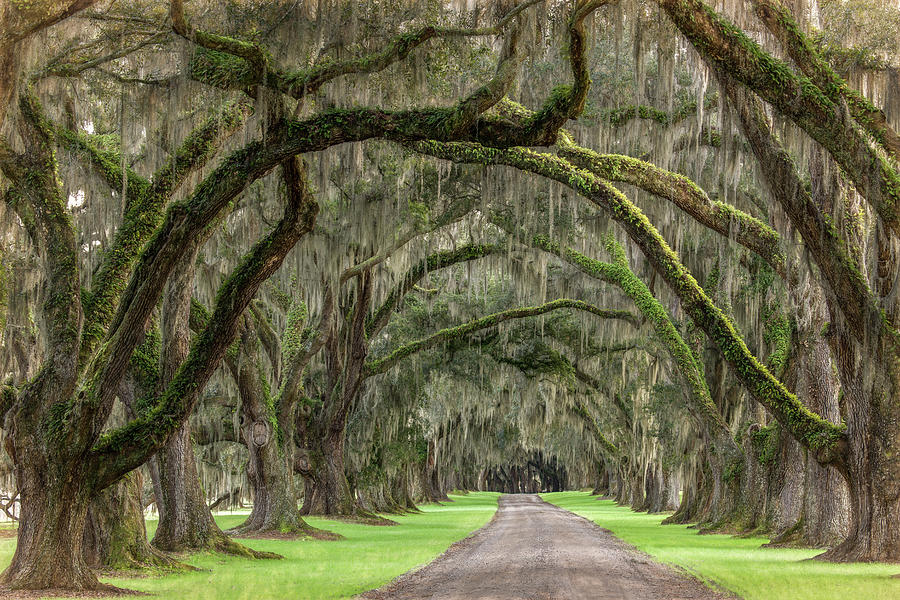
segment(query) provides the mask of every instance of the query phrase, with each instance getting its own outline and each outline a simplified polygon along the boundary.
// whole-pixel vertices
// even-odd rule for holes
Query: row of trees
[[[0,8],[0,150],[3,234],[3,440],[9,463],[7,488],[19,502],[17,551],[0,584],[11,589],[101,589],[94,567],[181,566],[165,552],[208,549],[267,559],[225,535],[331,536],[304,523],[304,514],[328,514],[375,522],[379,514],[445,498],[449,489],[557,489],[588,484],[642,510],[679,509],[669,520],[728,530],[767,530],[785,540],[830,547],[829,560],[900,560],[900,431],[897,266],[900,183],[892,55],[828,24],[861,14],[827,1],[794,5],[772,0],[713,7],[702,0],[444,3],[370,4],[272,2],[219,4],[148,1],[129,8],[93,0],[36,0]],[[219,530],[207,504],[252,499],[247,522],[230,533]],[[160,527],[149,546],[141,518],[149,501],[159,509]],[[899,18],[885,1],[883,27]]]

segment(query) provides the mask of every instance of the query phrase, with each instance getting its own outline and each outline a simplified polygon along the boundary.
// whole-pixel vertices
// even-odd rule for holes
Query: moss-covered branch
[[[650,163],[625,155],[603,155],[577,145],[569,132],[562,129],[557,140],[558,154],[574,164],[590,171],[605,180],[630,184],[671,202],[693,217],[700,223],[721,234],[729,237],[762,257],[784,278],[786,274],[785,258],[778,233],[761,221],[742,211],[724,202],[711,200],[703,190],[687,177],[658,167]],[[517,121],[528,118],[532,112],[516,103],[505,100],[500,107],[501,112]]]
[[[900,138],[887,120],[885,113],[856,90],[850,87],[830,66],[820,54],[810,38],[801,29],[788,8],[779,0],[753,0],[755,11],[759,18],[786,49],[791,58],[801,71],[835,103],[846,101],[850,113],[895,160],[900,158]]]
[[[900,338],[894,325],[886,320],[872,291],[855,257],[828,216],[824,214],[808,188],[802,182],[797,168],[791,156],[772,132],[771,125],[761,103],[752,93],[742,88],[728,75],[717,71],[720,83],[734,105],[744,133],[756,156],[763,174],[775,199],[784,209],[819,268],[827,288],[839,301],[836,306],[846,317],[853,334],[863,341],[870,324],[879,324],[889,339],[894,339],[894,347],[900,347]]]
[[[633,119],[641,119],[653,121],[665,127],[675,125],[684,121],[698,112],[698,103],[695,99],[682,104],[669,113],[651,106],[643,105],[630,105],[609,110],[602,112],[602,119],[617,127],[621,127]],[[704,110],[710,110],[716,107],[719,97],[715,94],[711,94],[703,102]]]
[[[111,190],[121,191],[123,187],[123,172],[121,154],[104,142],[102,136],[90,135],[63,127],[55,127],[55,132],[61,146],[71,152],[84,163],[90,166],[93,172],[103,180]],[[131,204],[144,194],[149,186],[149,181],[126,166],[124,174],[127,178],[126,189],[126,203]]]
[[[753,90],[827,149],[891,231],[900,235],[900,175],[885,156],[879,152],[859,129],[854,120],[845,118],[843,104],[836,102],[807,76],[797,74],[784,62],[770,55],[740,29],[710,8],[704,0],[656,0],[671,19],[709,64],[725,72]]]
[[[764,259],[782,277],[786,276],[786,260],[781,247],[781,238],[775,230],[752,216],[721,201],[712,201],[703,190],[687,177],[660,168],[635,158],[621,155],[602,155],[574,144],[568,136],[560,135],[559,154],[574,164],[588,170],[609,181],[627,183],[671,202],[705,226],[740,243]]]
[[[305,329],[303,344],[297,348],[290,360],[286,361],[282,385],[277,399],[278,407],[278,418],[280,423],[285,424],[292,418],[292,408],[301,398],[303,391],[303,380],[304,370],[312,358],[323,348],[327,341],[328,330],[331,326],[334,310],[334,294],[330,286],[326,289],[324,302],[317,327]]]
[[[88,459],[97,474],[96,489],[102,489],[126,473],[141,465],[164,444],[170,435],[178,429],[193,409],[207,381],[217,367],[236,335],[239,323],[261,284],[279,268],[285,256],[301,237],[312,229],[317,211],[317,204],[305,184],[298,189],[298,194],[288,193],[283,217],[269,234],[257,242],[218,290],[215,307],[206,326],[193,342],[188,357],[179,367],[169,385],[151,410],[124,426],[105,434],[91,450]]]
[[[92,285],[85,302],[85,326],[79,356],[80,367],[84,368],[100,341],[104,338],[141,250],[160,225],[165,209],[173,193],[189,174],[203,167],[216,153],[223,139],[242,123],[248,112],[248,106],[236,103],[227,103],[221,111],[191,132],[161,168],[153,175],[151,183],[130,173],[127,188],[128,200],[122,224],[117,230],[111,246],[104,252],[102,261],[92,280]],[[66,131],[66,137],[79,148],[88,153],[91,162],[107,179],[110,184],[121,183],[121,171],[118,160],[94,149],[84,135]]]
[[[345,270],[341,275],[340,280],[342,284],[366,270],[370,269],[385,261],[397,250],[416,237],[424,233],[430,233],[446,225],[456,222],[470,212],[475,205],[476,197],[470,196],[458,201],[453,202],[447,210],[433,219],[429,219],[427,224],[423,225],[417,222],[395,238],[389,245],[374,255]]]
[[[602,318],[620,319],[636,325],[639,321],[635,315],[627,311],[601,309],[588,303],[579,300],[559,299],[538,306],[517,308],[492,314],[459,326],[443,329],[426,338],[414,341],[395,350],[385,357],[370,361],[366,364],[365,371],[366,377],[385,372],[407,357],[420,351],[433,347],[442,342],[455,339],[483,329],[493,327],[509,320],[539,315],[556,310],[569,308],[586,311]]]
[[[29,236],[42,259],[46,279],[42,311],[47,333],[45,360],[37,376],[25,386],[20,396],[23,404],[34,404],[27,409],[40,415],[36,409],[53,403],[69,395],[75,387],[77,374],[74,358],[81,338],[83,317],[80,283],[80,254],[77,234],[59,181],[54,130],[37,97],[29,87],[20,96],[20,110],[24,120],[21,133],[25,150],[19,157],[14,172],[3,162],[3,172],[15,184],[5,198],[21,219]]]
[[[177,259],[194,236],[212,223],[239,193],[286,158],[348,142],[365,140],[379,137],[402,142],[425,139],[452,140],[456,138],[482,140],[491,144],[523,144],[530,145],[544,141],[531,137],[527,129],[500,119],[477,120],[469,131],[451,133],[446,126],[458,116],[453,108],[392,111],[365,108],[329,111],[301,121],[289,120],[274,124],[265,139],[252,142],[233,152],[198,186],[190,198],[170,206],[163,222],[145,248],[122,297],[116,317],[112,321],[110,332],[121,328],[133,330],[133,324],[145,321]],[[123,337],[116,341],[113,356],[129,353],[137,340],[130,337]]]
[[[576,399],[574,405],[570,410],[584,422],[586,428],[588,429],[599,444],[607,458],[616,463],[621,457],[621,453],[617,446],[611,442],[602,432],[594,417],[590,413],[586,405],[581,401]]]
[[[707,334],[733,368],[736,374],[754,398],[767,407],[804,446],[817,451],[821,462],[843,461],[846,444],[844,427],[835,425],[810,410],[759,362],[750,351],[730,320],[708,297],[691,274],[643,213],[618,190],[589,171],[578,168],[560,157],[521,148],[501,150],[470,144],[446,144],[428,142],[416,145],[420,152],[459,162],[482,164],[502,164],[546,177],[566,185],[606,211],[621,225],[681,301],[683,308]]]
[[[392,37],[381,49],[361,57],[342,61],[331,61],[294,71],[282,69],[273,64],[264,50],[251,43],[192,30],[185,22],[180,1],[172,3],[173,23],[177,32],[198,44],[201,48],[190,63],[191,76],[201,82],[227,89],[245,89],[255,85],[263,85],[297,99],[314,93],[327,83],[345,75],[375,73],[407,58],[412,51],[434,38],[464,36],[482,36],[499,34],[523,11],[541,0],[526,0],[510,11],[493,26],[475,29],[447,28],[428,26]]]
[[[632,299],[643,316],[652,326],[657,337],[665,347],[675,364],[676,370],[687,389],[693,412],[709,430],[711,435],[727,437],[729,429],[712,398],[701,366],[697,361],[691,349],[681,336],[665,309],[645,284],[630,268],[621,246],[612,239],[608,240],[607,247],[613,258],[613,263],[606,263],[586,256],[569,247],[563,247],[543,236],[537,236],[532,242],[534,246],[556,255],[589,276],[614,284]]]
[[[430,255],[421,261],[410,270],[390,293],[381,305],[369,318],[366,325],[366,337],[372,337],[382,330],[406,294],[428,273],[445,268],[457,263],[475,260],[499,251],[499,246],[488,244],[472,244],[462,246],[454,250],[441,251]]]
[[[577,118],[583,111],[591,83],[587,53],[587,39],[584,22],[593,12],[609,2],[609,0],[578,0],[571,12],[568,23],[569,42],[567,52],[573,79],[572,85],[561,85],[554,88],[543,107],[523,121],[522,126],[527,130],[532,131],[534,136],[549,139],[555,138],[557,132],[568,120]]]

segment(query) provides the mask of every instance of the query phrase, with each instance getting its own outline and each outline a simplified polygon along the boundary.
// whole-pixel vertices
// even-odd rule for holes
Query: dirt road
[[[590,521],[543,501],[535,495],[505,495],[500,498],[499,509],[492,521],[468,538],[454,545],[444,554],[422,569],[405,574],[390,584],[358,597],[367,600],[615,600],[721,600],[722,596],[669,567],[656,562]]]

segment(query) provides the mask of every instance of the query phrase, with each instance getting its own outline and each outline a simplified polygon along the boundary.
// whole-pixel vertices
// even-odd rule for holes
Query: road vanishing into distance
[[[587,519],[543,501],[536,495],[512,494],[499,497],[499,510],[489,523],[469,537],[455,544],[445,553],[423,568],[405,574],[389,584],[359,597],[365,600],[683,600],[720,600],[724,597],[690,576],[657,562]]]

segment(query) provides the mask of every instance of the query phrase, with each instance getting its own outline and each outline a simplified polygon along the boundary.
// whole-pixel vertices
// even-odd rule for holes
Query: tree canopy
[[[589,486],[646,511],[677,510],[669,520],[729,531],[767,531],[779,539],[831,547],[824,559],[844,561],[900,560],[900,142],[900,12],[892,0],[511,0],[427,2],[100,0],[16,0],[0,7],[0,413],[5,454],[0,462],[1,507],[20,521],[16,556],[0,578],[0,588],[100,590],[95,567],[180,566],[165,552],[207,549],[267,559],[229,537],[267,534],[332,537],[306,524],[304,516],[323,514],[384,523],[382,514],[445,498],[448,489],[551,490]],[[245,524],[226,533],[218,529],[208,507],[247,501],[254,507]],[[148,546],[141,514],[154,503],[161,525]],[[131,545],[95,553],[93,535]]]

